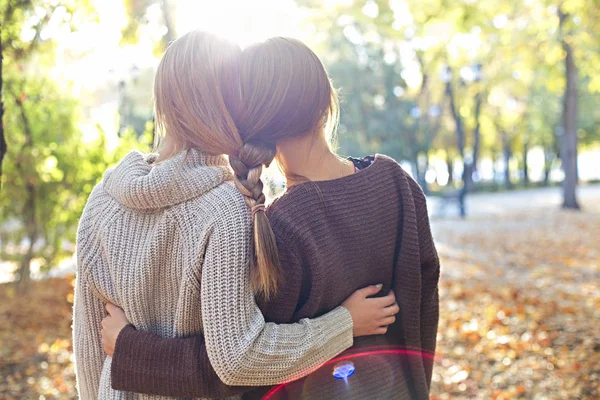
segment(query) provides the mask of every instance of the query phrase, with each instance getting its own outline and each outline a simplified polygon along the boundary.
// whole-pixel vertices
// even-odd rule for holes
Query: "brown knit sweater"
[[[386,335],[358,338],[346,355],[356,366],[356,374],[349,379],[349,386],[331,377],[331,365],[326,365],[303,380],[286,386],[274,398],[392,398],[428,398],[435,349],[438,318],[438,296],[439,262],[430,231],[424,193],[395,161],[379,154],[371,166],[355,174],[331,181],[304,183],[291,188],[269,208],[268,213],[275,234],[286,279],[276,297],[261,307],[267,321],[286,323],[309,317],[317,317],[336,307],[355,290],[371,284],[384,283],[382,294],[393,288],[401,311]],[[119,336],[113,360],[112,378],[114,389],[175,396],[200,397],[221,397],[249,390],[227,387],[219,381],[211,367],[202,338],[165,339],[127,327]],[[400,355],[396,352],[377,352],[397,346],[423,351]],[[366,346],[374,356],[352,358]],[[256,397],[267,390],[251,390],[248,397]]]

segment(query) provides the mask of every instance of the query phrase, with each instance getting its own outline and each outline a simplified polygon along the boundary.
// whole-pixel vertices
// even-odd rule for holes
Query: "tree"
[[[4,118],[4,113],[5,109],[4,102],[4,90],[3,67],[5,55],[5,48],[8,49],[16,33],[15,29],[15,13],[27,8],[31,7],[31,0],[0,0],[0,194],[2,190],[3,163],[7,150],[7,144],[5,135]]]
[[[77,128],[77,102],[67,94],[63,94],[51,80],[31,77],[24,79],[14,78],[9,89],[13,102],[7,104],[7,126],[13,133],[14,141],[8,153],[6,191],[9,195],[4,196],[0,203],[5,211],[4,220],[11,227],[3,229],[2,258],[19,262],[18,279],[23,285],[29,280],[31,260],[38,260],[42,268],[49,269],[63,257],[72,253],[77,222],[89,193],[106,168],[118,160],[123,154],[123,149],[129,147],[138,137],[131,129],[123,140],[127,145],[112,151],[108,150],[104,134],[100,131],[98,139],[86,144]],[[148,144],[148,132],[142,139]]]
[[[565,22],[569,16],[565,13],[561,7],[557,7],[557,11],[559,19],[559,29],[561,42],[565,55],[564,59],[565,67],[565,91],[563,97],[563,123],[561,149],[561,160],[565,176],[563,184],[563,208],[579,209],[579,205],[576,197],[576,190],[578,178],[577,167],[577,113],[578,93],[577,89],[578,81],[578,74],[572,45],[569,38],[569,33],[565,31]]]
[[[3,162],[7,149],[7,145],[5,137],[4,126],[4,115],[3,90],[3,74],[2,76],[3,68],[3,54],[2,37],[2,33],[0,30],[0,196],[2,192],[2,171]]]
[[[19,280],[23,289],[29,278],[33,260],[38,261],[42,268],[51,268],[63,257],[72,253],[77,221],[88,195],[106,168],[121,157],[125,148],[134,147],[133,143],[138,141],[137,135],[130,130],[121,141],[125,145],[109,151],[103,131],[96,140],[84,139],[78,128],[79,114],[78,101],[73,98],[68,85],[60,85],[48,78],[48,68],[52,63],[54,53],[52,39],[43,39],[41,33],[50,21],[72,25],[73,20],[84,20],[89,13],[86,2],[37,0],[33,1],[8,0],[3,2],[2,46],[3,66],[2,71],[3,131],[9,134],[10,142],[5,155],[2,180],[5,189],[0,199],[2,218],[0,222],[0,259],[17,263]],[[142,142],[147,144],[149,132],[142,136]],[[30,31],[32,35],[22,35],[23,31]]]
[[[160,12],[165,29],[162,39],[157,45],[156,49],[157,53],[162,53],[169,43],[175,40],[177,36],[172,12],[175,8],[175,2],[171,0],[125,0],[124,3],[129,22],[122,32],[123,36],[123,41],[127,43],[134,43],[138,41],[140,27],[146,23],[148,18],[147,14],[150,7],[158,7]]]
[[[2,205],[6,212],[4,216],[6,222],[11,222],[13,227],[3,239],[4,250],[14,248],[19,250],[4,252],[3,258],[19,261],[19,280],[25,284],[29,278],[31,261],[35,256],[44,254],[47,261],[52,263],[60,253],[61,245],[60,240],[66,232],[69,224],[77,225],[72,218],[61,218],[60,214],[71,211],[73,200],[63,188],[75,183],[70,174],[77,170],[77,166],[69,163],[78,159],[72,155],[79,145],[75,141],[74,106],[73,101],[57,94],[56,88],[46,81],[20,80],[9,88],[13,102],[7,104],[7,126],[13,133],[13,144],[9,150],[8,155],[6,188],[9,195],[3,197]],[[67,226],[60,223],[64,221]]]
[[[315,0],[297,1],[311,13],[311,23],[320,36],[316,48],[323,55],[334,83],[342,87],[343,107],[341,133],[343,150],[351,148],[353,153],[380,151],[411,162],[415,178],[423,184],[429,154],[445,158],[450,173],[456,157],[463,163],[463,181],[469,186],[482,157],[494,160],[499,157],[514,168],[515,156],[519,157],[520,175],[526,182],[530,178],[528,150],[541,145],[545,158],[545,180],[547,184],[552,166],[559,157],[565,170],[565,203],[573,203],[567,192],[574,194],[578,144],[589,145],[600,141],[600,111],[596,105],[600,98],[600,75],[596,72],[600,61],[599,25],[600,9],[597,0],[547,0],[487,2],[467,2],[460,0],[436,0],[392,2],[385,0],[359,0],[324,4]],[[447,80],[436,79],[446,64],[452,69],[452,77]],[[427,111],[432,106],[440,107],[442,115],[433,119]],[[506,170],[505,180],[509,186],[511,171]]]

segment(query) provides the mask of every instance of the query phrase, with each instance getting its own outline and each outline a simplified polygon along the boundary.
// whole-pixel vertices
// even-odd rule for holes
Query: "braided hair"
[[[265,198],[261,176],[263,166],[268,166],[276,156],[276,144],[280,141],[323,132],[325,125],[336,127],[338,111],[337,95],[319,58],[303,43],[294,39],[277,37],[247,47],[242,53],[239,65],[239,97],[231,97],[235,101],[226,101],[228,109],[232,116],[243,144],[230,159],[230,164],[235,174],[235,183],[253,213],[255,265],[252,275],[254,289],[263,294],[266,300],[275,293],[282,278],[275,238],[264,209]]]
[[[244,196],[245,202],[252,211],[253,223],[254,251],[255,267],[252,271],[252,281],[254,289],[267,299],[275,293],[282,277],[275,237],[265,212],[265,196],[263,192],[263,184],[261,177],[263,166],[268,167],[273,160],[276,154],[275,146],[263,143],[250,141],[243,144],[236,156],[229,156],[230,164],[234,172],[234,181],[237,188]]]

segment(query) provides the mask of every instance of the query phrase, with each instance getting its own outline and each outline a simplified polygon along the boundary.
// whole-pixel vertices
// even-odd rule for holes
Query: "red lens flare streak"
[[[403,355],[424,357],[435,361],[436,357],[428,352],[421,351],[416,348],[388,349],[390,348],[376,350],[376,347],[364,347],[366,348],[356,349],[354,353],[348,354],[335,358],[324,363],[320,368],[333,364],[345,361],[350,361],[353,359],[376,355]],[[286,383],[273,387],[261,400],[271,400],[279,392],[285,388]]]

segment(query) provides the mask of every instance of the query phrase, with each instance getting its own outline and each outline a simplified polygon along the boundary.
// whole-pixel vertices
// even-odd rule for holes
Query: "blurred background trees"
[[[542,162],[536,165],[544,170],[543,179],[535,178],[536,183],[549,185],[551,172],[557,160],[561,163],[564,174],[564,207],[578,208],[576,197],[578,142],[585,148],[600,140],[598,112],[592,110],[599,100],[597,73],[592,70],[600,59],[597,24],[600,6],[594,1],[524,1],[479,2],[430,0],[421,2],[401,1],[362,1],[340,2],[324,13],[321,2],[308,0],[300,3],[312,10],[312,22],[319,35],[319,51],[325,58],[334,81],[341,89],[347,111],[342,114],[341,149],[346,152],[382,151],[409,162],[420,185],[437,187],[458,182],[471,190],[488,187],[485,183],[501,182],[510,189],[516,183],[529,186],[532,182],[529,156],[533,149],[543,152]],[[445,170],[431,169],[432,157],[447,164]]]
[[[94,18],[94,9],[84,1],[3,0],[0,4],[2,20],[2,68],[1,72],[2,96],[2,147],[2,186],[0,230],[0,260],[13,263],[15,280],[24,284],[30,279],[32,261],[42,271],[46,271],[73,254],[77,222],[90,192],[107,168],[117,162],[127,149],[137,146],[138,138],[128,127],[123,133],[118,146],[107,147],[106,133],[99,126],[96,137],[82,134],[79,124],[83,117],[81,100],[76,97],[71,82],[60,82],[50,76],[51,67],[55,62],[55,43],[49,36],[52,32],[63,30],[74,31]],[[148,133],[141,139],[149,142]]]
[[[54,267],[72,253],[77,220],[89,193],[104,171],[132,147],[148,150],[153,130],[151,96],[153,75],[159,58],[167,44],[186,30],[201,27],[246,42],[282,32],[282,25],[293,26],[292,34],[306,41],[322,57],[342,98],[342,115],[338,140],[341,153],[355,156],[383,152],[400,161],[429,194],[452,193],[462,188],[470,192],[563,184],[564,207],[579,208],[575,190],[579,180],[600,180],[597,163],[600,140],[600,85],[600,7],[596,0],[474,2],[465,0],[310,0],[258,2],[254,5],[231,0],[216,4],[186,0],[135,1],[131,0],[0,0],[1,46],[0,158],[2,187],[0,233],[1,259],[14,267],[16,279],[27,280],[33,263],[37,270]]]
[[[76,397],[71,337],[75,237],[78,219],[94,185],[129,149],[150,150],[153,136],[152,87],[158,60],[170,41],[189,30],[201,28],[246,44],[275,35],[296,37],[306,42],[323,59],[342,100],[341,123],[337,138],[340,154],[362,156],[379,152],[395,157],[428,193],[432,227],[442,265],[438,353],[431,394],[439,399],[506,398],[599,398],[600,346],[594,343],[600,303],[597,239],[600,227],[600,2],[596,0],[216,0],[0,0],[0,321],[0,399],[72,399]],[[467,219],[442,219],[440,205],[467,194]],[[281,190],[279,177],[273,176],[270,187]]]

